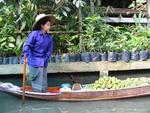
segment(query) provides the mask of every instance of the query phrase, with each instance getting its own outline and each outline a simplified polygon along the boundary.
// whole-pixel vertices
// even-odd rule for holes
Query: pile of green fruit
[[[128,78],[125,80],[121,80],[115,77],[105,76],[103,77],[102,77],[98,80],[97,80],[93,83],[90,85],[92,87],[89,87],[93,90],[109,89],[118,89],[131,88],[140,86],[149,85],[150,83],[150,78],[141,77],[139,78]]]

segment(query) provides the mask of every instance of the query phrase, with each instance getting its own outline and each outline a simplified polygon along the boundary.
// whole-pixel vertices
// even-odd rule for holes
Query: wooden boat
[[[94,91],[88,90],[72,91],[58,92],[53,92],[41,93],[33,92],[31,91],[31,87],[26,87],[26,89],[25,96],[28,97],[32,98],[45,100],[58,101],[86,101],[99,100],[103,100],[120,99],[129,98],[133,97],[148,96],[150,95],[150,85],[145,85],[147,86],[143,86],[131,88],[126,89],[112,90],[98,90]],[[22,92],[21,87],[19,87],[9,83],[4,83],[0,82],[0,90],[4,92],[12,94],[17,96],[21,96],[22,94]],[[6,87],[7,86],[9,87]]]

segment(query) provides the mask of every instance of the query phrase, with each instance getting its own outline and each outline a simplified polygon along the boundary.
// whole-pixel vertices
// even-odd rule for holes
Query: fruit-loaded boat
[[[110,88],[110,83],[109,86],[108,84],[109,88],[106,87],[102,89],[101,87],[98,88],[98,86],[98,84],[96,88],[88,88],[86,87],[89,86],[93,86],[98,83],[102,84],[100,83],[104,80],[96,80],[95,83],[88,85],[83,86],[87,88],[81,88],[83,89],[78,90],[62,91],[58,89],[60,88],[53,88],[49,87],[47,93],[43,93],[33,92],[31,86],[28,86],[26,87],[25,96],[30,98],[46,100],[55,101],[87,101],[100,100],[104,100],[119,99],[130,98],[144,96],[149,96],[150,94],[150,89],[149,80],[147,83],[147,81],[142,82],[138,81],[143,85],[137,85],[133,87],[128,87],[124,88],[120,86],[120,88],[116,89],[113,87]],[[18,96],[22,96],[22,88],[14,85],[10,83],[6,83],[0,82],[0,90],[7,93]],[[107,79],[108,82],[112,83],[112,80],[114,79]],[[117,80],[113,80],[116,82],[117,84]],[[125,83],[125,82],[126,81],[122,82]],[[99,85],[100,86],[102,86],[103,85]],[[131,85],[126,85],[129,86]],[[135,81],[137,81],[136,79]],[[133,81],[132,83],[134,83]]]

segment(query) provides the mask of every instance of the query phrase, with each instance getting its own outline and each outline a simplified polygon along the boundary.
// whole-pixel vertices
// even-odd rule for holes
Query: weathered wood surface
[[[150,60],[146,60],[148,61],[131,61],[127,63],[122,61],[114,62],[103,61],[99,62],[89,62],[91,63],[79,62],[63,63],[54,64],[50,63],[48,67],[48,73],[56,73],[73,72],[95,72],[106,73],[106,74],[110,71],[128,70],[132,70],[145,69],[150,69]],[[23,66],[22,64],[18,64],[14,65],[15,64],[11,65],[0,65],[0,75],[17,74],[22,74],[23,72]]]
[[[107,23],[136,23],[136,19],[128,17],[107,17],[106,20]],[[139,22],[140,23],[145,24],[150,23],[150,19],[146,18],[141,18]]]
[[[139,11],[134,9],[124,8],[112,8],[112,9],[109,13],[108,11],[108,15],[116,14],[118,15],[122,14],[120,15],[133,15],[137,13],[139,13]]]

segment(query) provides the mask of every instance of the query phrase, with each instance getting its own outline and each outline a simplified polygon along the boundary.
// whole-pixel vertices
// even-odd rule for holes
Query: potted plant
[[[139,37],[133,36],[131,36],[130,44],[131,48],[131,60],[137,61],[138,59],[139,61],[139,45],[140,41],[141,41]]]
[[[69,54],[65,53],[63,54],[62,55],[62,62],[69,62]]]
[[[143,61],[147,60],[149,55],[148,52],[148,50],[141,50],[139,53],[140,60]]]
[[[72,53],[69,53],[69,62],[76,62],[77,57],[76,54]]]
[[[88,52],[83,52],[85,53],[81,53],[81,61],[86,62],[86,63],[91,62],[91,54]]]
[[[100,56],[99,52],[95,52],[91,53],[91,59],[93,62],[98,61],[100,61]]]
[[[122,43],[122,47],[121,58],[122,61],[129,62],[131,58],[130,45],[130,44],[128,40],[124,40]]]
[[[108,61],[112,62],[116,62],[117,60],[117,53],[114,51],[109,51],[108,54]]]
[[[100,53],[101,59],[101,61],[107,61],[108,57],[108,56],[107,52],[102,52]]]
[[[9,64],[9,61],[7,49],[3,49],[3,64]]]
[[[140,51],[139,54],[140,60],[142,60],[143,61],[148,59],[148,54],[149,56],[148,51],[148,49],[147,51],[149,44],[149,39],[146,37],[142,37],[141,35],[140,49],[139,47]]]
[[[49,62],[52,63],[56,63],[56,59],[55,55],[51,55],[50,60]]]
[[[77,46],[76,46],[72,44],[73,45],[69,45],[71,46],[67,48],[68,52],[69,52],[68,57],[69,55],[69,62],[73,62],[80,61],[80,53],[79,55],[80,51],[78,44]]]
[[[79,62],[81,61],[81,54],[80,53],[76,53],[76,61]]]
[[[55,59],[56,63],[60,63],[61,61],[61,55],[59,53],[55,55]]]
[[[112,62],[116,62],[117,60],[117,54],[115,50],[116,50],[116,47],[115,42],[108,42],[108,61]]]

